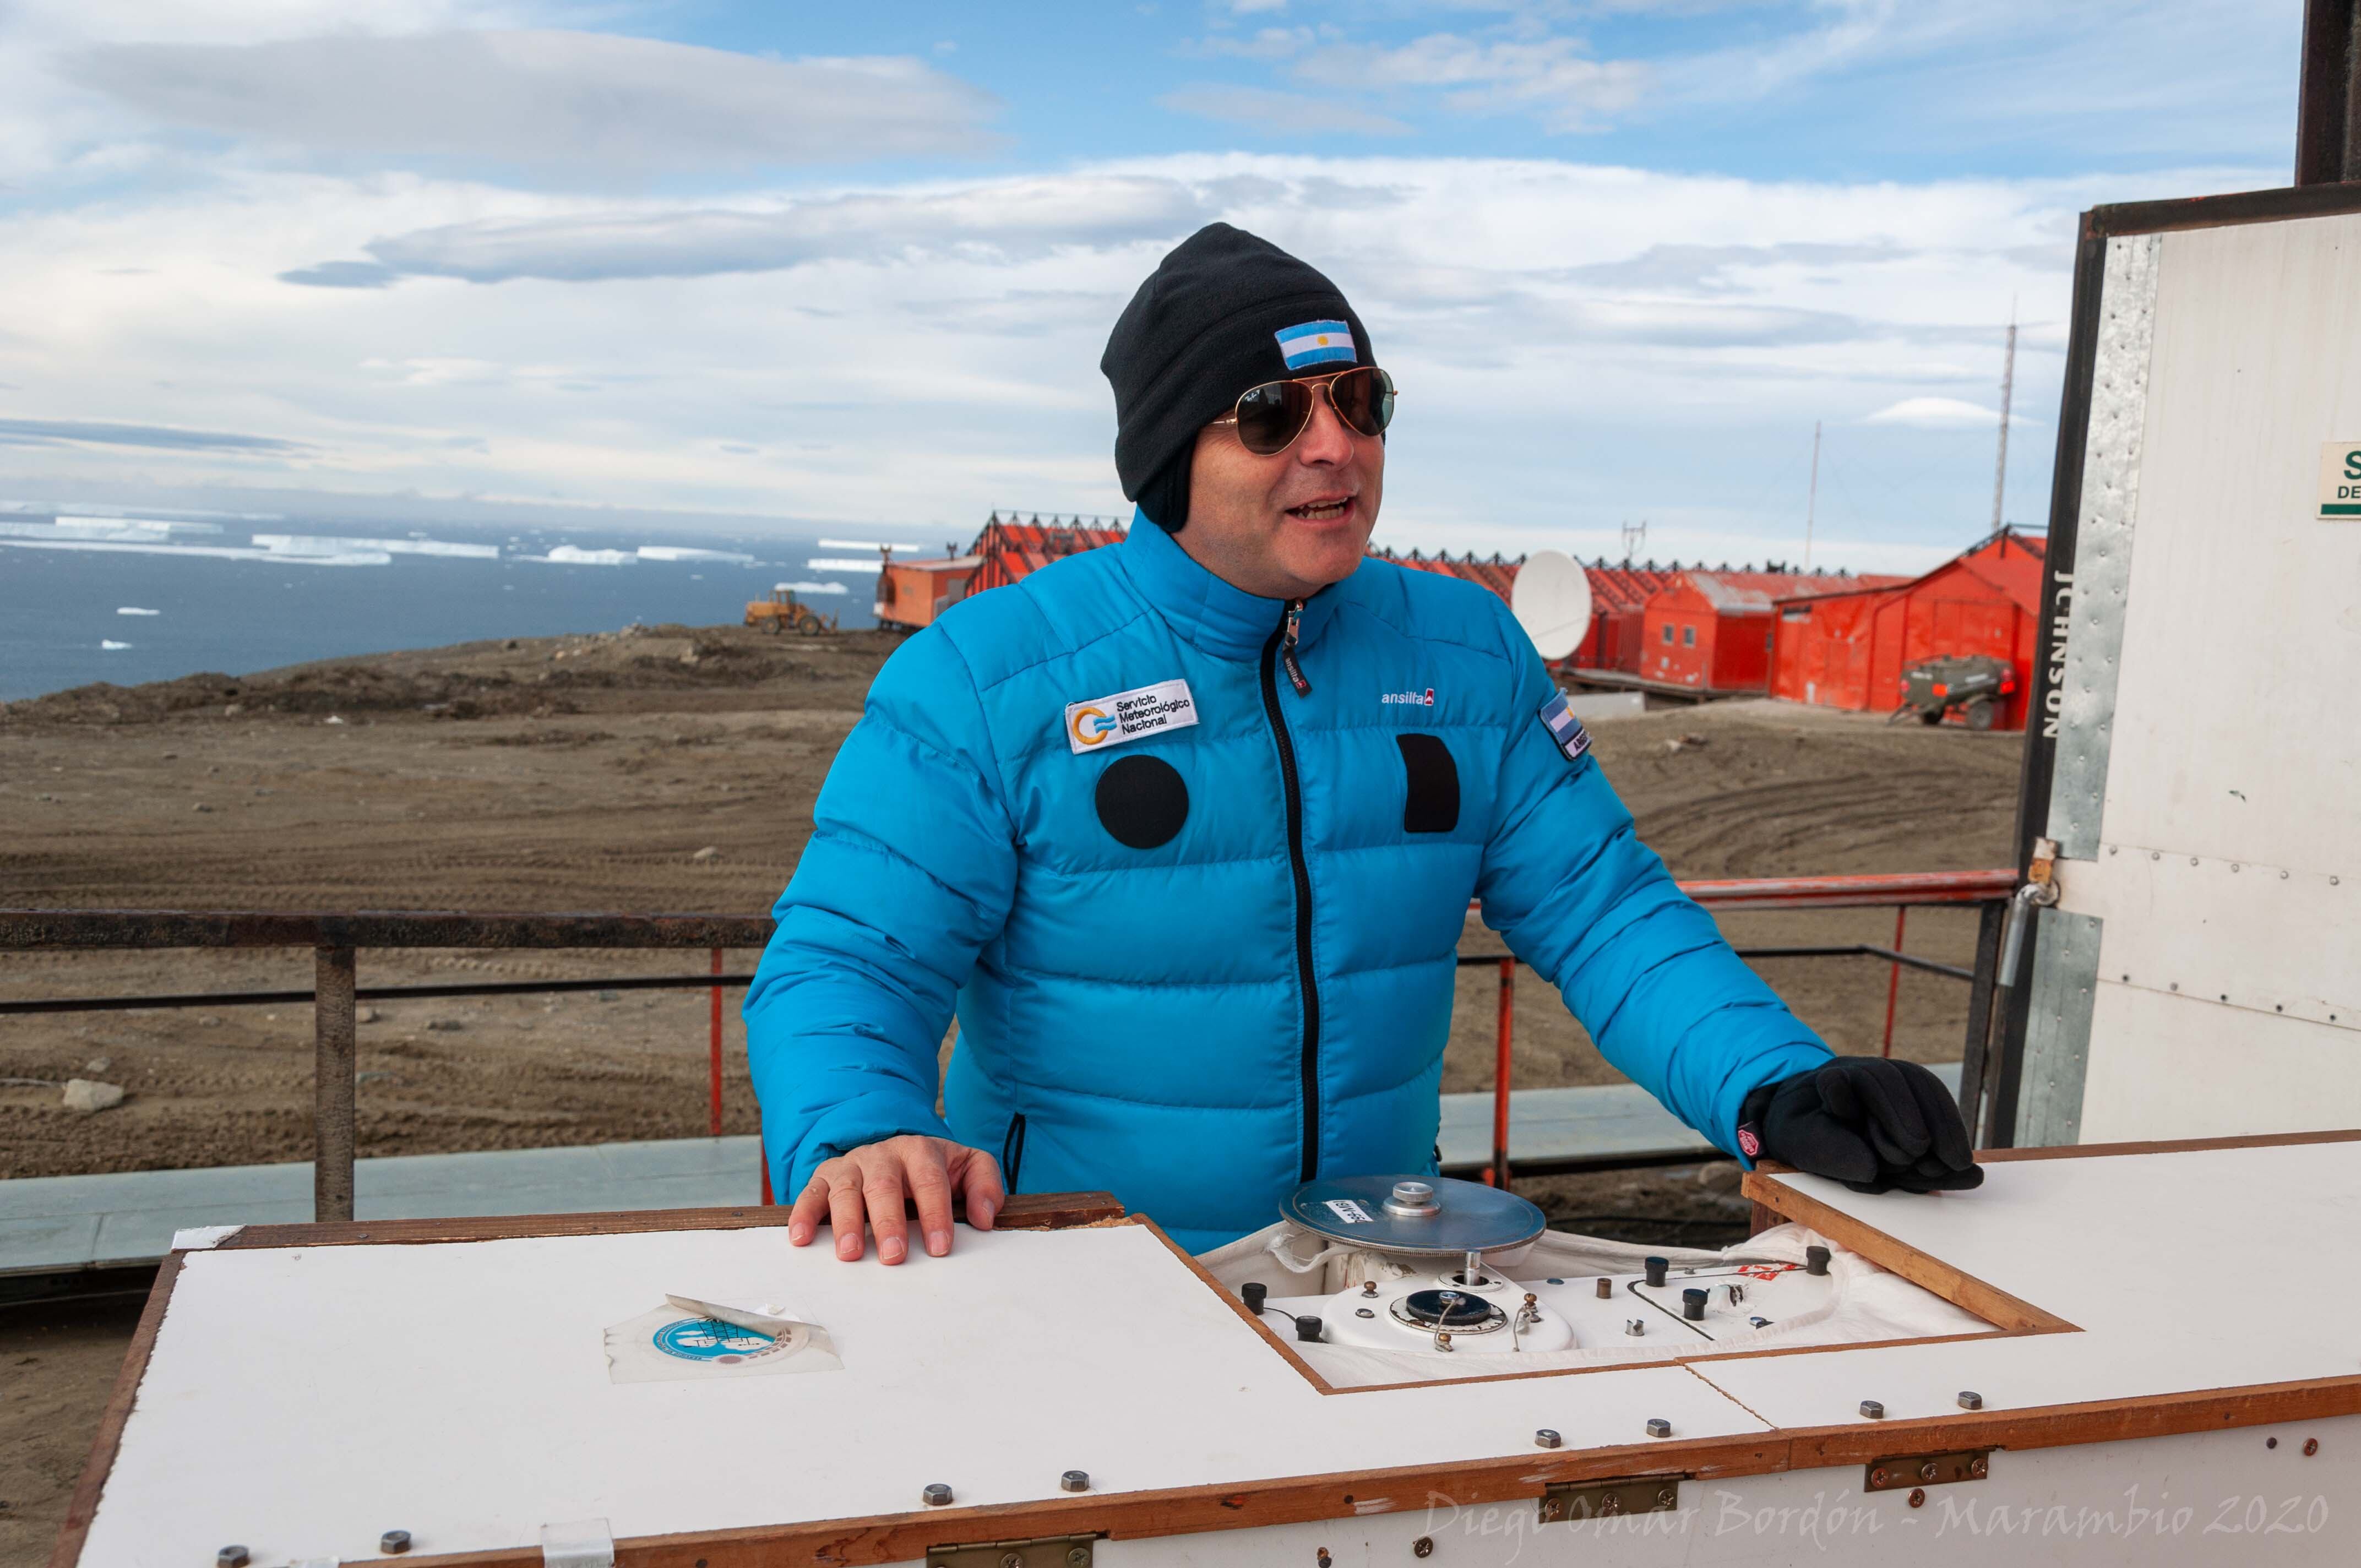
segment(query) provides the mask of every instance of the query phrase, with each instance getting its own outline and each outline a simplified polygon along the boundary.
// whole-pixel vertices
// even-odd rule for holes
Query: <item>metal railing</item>
[[[708,1085],[710,1132],[720,1135],[723,1082],[722,992],[750,983],[752,975],[723,972],[725,951],[764,947],[774,927],[770,917],[718,915],[489,914],[430,911],[302,913],[0,909],[0,950],[105,950],[311,948],[315,955],[313,989],[4,999],[0,1015],[311,1002],[314,1010],[314,1218],[339,1221],[353,1218],[357,1106],[357,1005],[359,1002],[597,991],[701,989],[710,992]],[[1905,967],[1971,982],[1960,1095],[1972,1134],[1989,1081],[1985,1050],[2003,916],[2016,878],[2004,871],[1693,881],[1680,885],[1705,908],[1728,912],[1894,907],[1898,915],[1894,947],[1851,944],[1740,948],[1748,960],[1863,956],[1887,962],[1890,970],[1883,1049],[1890,1055],[1900,971]],[[357,984],[357,953],[363,949],[706,950],[711,972],[365,987]],[[1461,955],[1461,967],[1496,966],[1499,972],[1492,1162],[1484,1178],[1500,1185],[1508,1180],[1510,1082],[1517,960],[1502,955]],[[1976,965],[1969,970],[1902,951],[1908,909],[1929,905],[1974,906],[1981,910]],[[765,1161],[762,1199],[772,1201]]]

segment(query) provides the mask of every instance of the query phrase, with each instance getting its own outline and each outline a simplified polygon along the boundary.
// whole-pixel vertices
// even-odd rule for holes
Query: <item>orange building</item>
[[[1980,654],[2006,660],[2016,671],[2015,693],[2003,701],[1994,728],[2020,730],[2026,725],[2025,696],[2031,691],[2037,611],[2045,558],[2045,536],[2005,530],[1918,578],[1885,589],[1864,586],[1848,593],[1780,600],[1769,694],[1786,699],[1852,710],[1892,712],[1903,703],[1903,670],[1929,657]]]
[[[1778,602],[1862,588],[1894,586],[1909,581],[1905,577],[1694,569],[1675,574],[1672,582],[1648,598],[1642,616],[1637,674],[1644,686],[1708,696],[1761,694],[1768,689]]]
[[[914,631],[929,624],[948,608],[972,594],[1016,582],[1056,558],[1120,541],[1122,529],[1096,525],[1107,520],[1054,518],[1045,525],[1037,513],[1029,523],[1000,519],[995,511],[969,550],[959,555],[903,561],[884,560],[878,581],[873,613],[881,628]]]

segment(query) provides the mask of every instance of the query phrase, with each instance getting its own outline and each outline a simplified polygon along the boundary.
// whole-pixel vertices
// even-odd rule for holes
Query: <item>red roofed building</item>
[[[1609,565],[1603,562],[1585,566],[1592,596],[1592,629],[1574,653],[1557,663],[1560,669],[1619,669],[1637,674],[1642,612],[1649,596],[1669,584],[1675,574],[1653,566]],[[1455,560],[1444,553],[1426,557],[1415,550],[1401,555],[1373,550],[1373,554],[1404,567],[1476,581],[1508,600],[1522,559],[1504,562],[1497,554],[1488,561],[1470,555]]]
[[[1900,576],[1864,576],[1692,569],[1675,574],[1673,581],[1649,598],[1642,613],[1637,674],[1644,686],[1706,696],[1764,693],[1768,687],[1778,603],[1850,590],[1900,585],[1909,580]]]
[[[911,631],[928,625],[950,606],[975,593],[1018,581],[1055,559],[1120,541],[1121,528],[1094,526],[1107,520],[1052,518],[1046,525],[1036,513],[1030,521],[1003,520],[994,511],[970,548],[962,555],[902,561],[885,560],[879,574],[873,614],[880,627]]]
[[[1993,535],[1927,575],[1889,588],[1863,587],[1846,593],[1780,601],[1769,695],[1787,699],[1853,710],[1892,712],[1902,704],[1905,667],[1937,656],[1982,654],[2007,660],[2016,670],[2015,694],[2003,701],[1994,728],[2021,730],[2026,722],[2023,698],[2031,691],[2037,623],[2047,539],[2011,530]]]

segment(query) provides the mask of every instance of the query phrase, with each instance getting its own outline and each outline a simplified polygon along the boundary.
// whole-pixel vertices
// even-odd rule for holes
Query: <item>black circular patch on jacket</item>
[[[1152,850],[1171,841],[1186,821],[1189,806],[1188,791],[1180,772],[1159,757],[1143,754],[1122,758],[1106,768],[1099,776],[1094,797],[1097,815],[1108,832],[1120,842],[1137,850]]]

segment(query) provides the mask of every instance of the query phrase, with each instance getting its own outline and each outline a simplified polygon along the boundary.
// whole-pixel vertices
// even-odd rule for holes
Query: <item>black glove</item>
[[[1964,1190],[1982,1185],[1984,1171],[1974,1163],[1965,1126],[1950,1092],[1934,1074],[1916,1063],[1870,1057],[1837,1057],[1823,1065],[1753,1090],[1741,1103],[1738,1138],[1743,1149],[1840,1182],[1856,1192]]]

